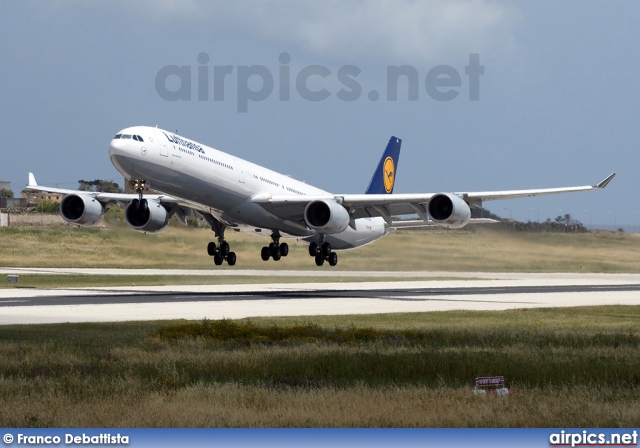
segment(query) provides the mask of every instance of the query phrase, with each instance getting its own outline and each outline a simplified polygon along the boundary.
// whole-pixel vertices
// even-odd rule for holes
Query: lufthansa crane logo
[[[384,162],[383,167],[383,177],[384,185],[386,193],[391,193],[393,189],[395,180],[395,166],[392,157],[387,157]]]

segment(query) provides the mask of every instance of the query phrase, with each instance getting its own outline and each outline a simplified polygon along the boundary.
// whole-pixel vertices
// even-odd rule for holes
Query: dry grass
[[[560,272],[640,272],[640,235],[600,233],[577,234],[512,232],[494,231],[485,227],[478,231],[440,231],[416,232],[398,231],[366,247],[340,253],[339,270],[487,271]],[[0,229],[0,265],[7,266],[47,267],[110,267],[212,269],[317,269],[312,259],[308,256],[306,244],[290,242],[290,255],[277,262],[263,262],[259,256],[260,248],[271,241],[267,238],[229,231],[227,238],[238,257],[238,265],[216,267],[206,253],[206,246],[213,236],[211,230],[191,228],[173,225],[160,235],[143,235],[122,225],[113,225],[107,230],[56,227],[50,228],[16,228]]]
[[[189,329],[188,321],[105,324],[66,324],[1,327],[0,332],[0,388],[4,405],[0,408],[0,420],[6,427],[293,427],[632,427],[640,420],[640,368],[638,322],[640,310],[630,305],[566,310],[516,310],[504,312],[417,313],[403,326],[404,315],[350,316],[309,318],[312,331],[320,340],[302,336],[296,318],[277,318],[280,340],[266,341],[244,319],[235,330],[230,320],[222,324],[211,338],[183,332],[181,337],[166,337],[166,329]],[[505,374],[508,386],[520,389],[509,397],[474,396],[471,389],[474,376]],[[239,330],[249,339],[240,341],[218,336],[235,334]],[[392,332],[413,330],[414,339],[399,337]],[[381,331],[390,332],[383,338],[362,339],[359,335],[375,336]],[[327,340],[322,334],[339,334],[337,340]],[[268,317],[256,327],[273,326]],[[347,325],[344,335],[334,328]],[[380,330],[367,329],[372,324]]]
[[[590,387],[556,387],[528,390],[506,397],[476,397],[469,388],[429,388],[421,386],[373,388],[361,385],[346,389],[272,389],[235,383],[200,383],[169,393],[157,392],[141,395],[120,395],[117,386],[108,392],[117,394],[89,400],[72,399],[61,392],[56,392],[43,381],[36,381],[37,393],[28,393],[35,387],[23,381],[21,386],[25,393],[21,401],[6,400],[5,411],[0,411],[0,420],[8,427],[307,427],[597,427],[635,427],[640,419],[640,404],[637,399],[638,389],[620,392],[596,390]],[[6,380],[0,380],[0,389],[8,387]]]

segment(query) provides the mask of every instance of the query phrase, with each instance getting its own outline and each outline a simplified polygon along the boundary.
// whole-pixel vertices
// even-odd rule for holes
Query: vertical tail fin
[[[385,150],[373,175],[365,194],[389,194],[393,192],[395,182],[401,144],[401,139],[392,136],[387,145]]]

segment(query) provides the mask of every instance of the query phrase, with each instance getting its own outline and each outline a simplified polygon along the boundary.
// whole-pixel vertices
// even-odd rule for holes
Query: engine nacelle
[[[128,225],[135,230],[146,233],[157,233],[163,230],[169,223],[170,216],[158,200],[148,200],[143,198],[141,202],[137,199],[133,199],[125,209],[125,219]]]
[[[328,200],[319,200],[308,203],[305,209],[304,216],[307,225],[319,233],[333,234],[342,232],[346,229],[350,222],[350,216],[346,209],[341,205],[334,201]]]
[[[69,194],[64,197],[60,204],[59,209],[61,216],[68,222],[88,227],[97,225],[101,222],[105,211],[103,205],[96,199],[93,196],[80,194]]]
[[[467,203],[459,197],[453,194],[447,193],[441,193],[433,196],[428,203],[428,212],[431,219],[435,222],[445,227],[452,228],[462,228],[469,222],[471,215],[471,211]]]

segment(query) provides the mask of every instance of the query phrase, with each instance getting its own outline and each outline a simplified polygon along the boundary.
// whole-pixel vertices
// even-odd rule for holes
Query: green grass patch
[[[357,327],[353,324],[346,328],[335,327],[327,328],[314,323],[295,324],[284,327],[276,324],[268,326],[255,325],[252,321],[212,320],[205,319],[199,322],[186,321],[162,326],[150,335],[165,340],[194,339],[201,338],[247,346],[296,342],[305,343],[329,343],[353,345],[365,342],[381,342],[397,346],[426,346],[434,348],[482,346],[499,348],[508,347],[525,337],[529,338],[527,345],[542,349],[550,347],[568,347],[572,349],[586,349],[592,347],[635,348],[640,347],[640,331],[629,330],[625,333],[597,331],[537,331],[535,327],[492,330],[470,329],[396,330],[367,327]]]
[[[395,332],[384,331],[371,328],[357,328],[353,326],[347,329],[326,329],[312,323],[283,327],[276,325],[265,327],[256,325],[251,322],[237,322],[225,319],[213,321],[206,319],[200,322],[183,322],[160,327],[153,335],[161,339],[177,340],[183,338],[200,338],[241,344],[247,346],[255,344],[268,344],[298,342],[305,343],[313,342],[318,343],[343,343],[366,342],[408,336],[413,340],[412,333],[407,331],[406,335]]]
[[[205,320],[201,322],[184,322],[161,327],[151,335],[162,340],[214,341],[223,343],[221,349],[258,346],[297,347],[313,344],[297,357],[275,357],[269,366],[261,365],[261,381],[268,381],[285,374],[281,366],[286,363],[286,373],[297,378],[304,377],[315,383],[324,381],[336,384],[366,384],[372,386],[395,384],[419,384],[433,386],[443,384],[449,387],[461,387],[474,377],[501,372],[517,384],[531,386],[574,384],[600,384],[605,381],[612,382],[620,386],[640,386],[640,357],[634,362],[627,361],[640,346],[640,335],[633,331],[608,333],[600,331],[575,330],[570,332],[531,328],[527,329],[497,330],[479,329],[385,330],[370,327],[324,328],[312,323],[282,327],[278,325],[259,326],[250,322],[236,322],[228,320],[212,321]],[[254,372],[246,372],[248,380],[255,380]],[[227,365],[235,376],[238,372],[237,367]],[[223,372],[220,380],[230,380]],[[311,355],[316,349],[321,354]]]

